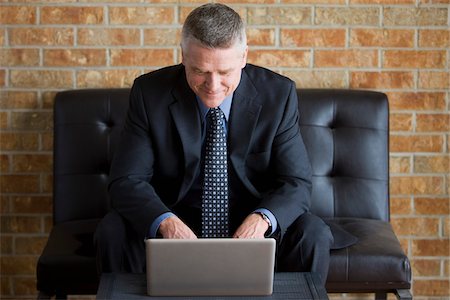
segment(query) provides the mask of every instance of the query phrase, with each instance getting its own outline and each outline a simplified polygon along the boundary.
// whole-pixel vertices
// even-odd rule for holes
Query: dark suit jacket
[[[201,124],[195,95],[188,85],[183,65],[177,65],[146,74],[136,79],[131,92],[129,110],[123,133],[111,167],[109,190],[113,207],[143,236],[147,235],[151,224],[161,214],[172,210],[174,206],[182,202],[195,181],[201,164]],[[247,65],[243,70],[240,83],[235,92],[228,124],[230,222],[232,231],[237,228],[246,216],[256,208],[266,208],[275,215],[282,235],[298,216],[310,209],[311,168],[299,129],[297,96],[294,81],[263,68]]]

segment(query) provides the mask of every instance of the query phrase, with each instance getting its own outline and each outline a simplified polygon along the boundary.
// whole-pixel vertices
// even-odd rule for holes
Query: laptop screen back
[[[146,244],[147,274],[147,290],[149,295],[154,296],[225,296],[268,295],[272,294],[275,256],[275,239],[208,239],[188,240],[166,239],[147,239]]]

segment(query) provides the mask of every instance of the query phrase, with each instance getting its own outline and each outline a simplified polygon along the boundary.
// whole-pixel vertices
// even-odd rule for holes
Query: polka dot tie
[[[224,113],[218,108],[209,109],[207,116],[209,120],[209,127],[207,131],[204,162],[204,180],[202,190],[202,237],[207,238],[224,237],[228,237],[228,184],[227,161],[227,153],[226,136],[224,128]]]

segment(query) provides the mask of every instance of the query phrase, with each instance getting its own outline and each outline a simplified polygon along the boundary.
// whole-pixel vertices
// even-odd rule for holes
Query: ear
[[[182,47],[181,48],[181,62],[184,66],[185,64],[185,57]]]
[[[248,46],[247,44],[246,46],[243,54],[241,68],[244,68],[246,66],[247,62]]]

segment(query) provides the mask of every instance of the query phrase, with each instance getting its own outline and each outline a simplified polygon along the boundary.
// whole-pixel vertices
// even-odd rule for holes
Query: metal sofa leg
[[[39,291],[37,298],[37,300],[44,300],[51,299],[52,295],[50,295],[42,291]]]
[[[398,289],[394,291],[397,297],[397,299],[402,300],[411,300],[413,299],[409,289]]]
[[[375,300],[386,300],[387,298],[387,293],[385,292],[378,292],[376,293],[375,294]]]

